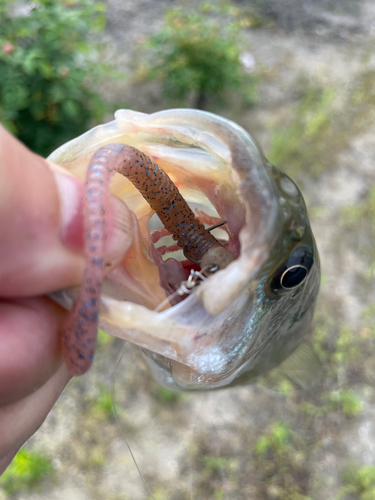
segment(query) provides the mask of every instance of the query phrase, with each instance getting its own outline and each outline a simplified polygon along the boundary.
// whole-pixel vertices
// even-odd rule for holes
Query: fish
[[[149,114],[128,110],[117,110],[114,121],[98,126],[60,147],[47,159],[84,180],[93,157],[100,148],[115,144],[135,148],[151,159],[167,174],[203,225],[226,224],[216,229],[216,240],[234,256],[227,265],[208,276],[203,276],[196,264],[186,259],[184,252],[175,245],[168,232],[146,199],[126,177],[115,172],[110,191],[126,203],[135,220],[129,239],[129,248],[121,262],[105,276],[100,297],[99,327],[106,332],[129,341],[158,383],[173,391],[210,390],[249,382],[279,365],[287,372],[297,363],[306,372],[315,371],[317,364],[303,339],[310,328],[320,285],[320,267],[318,251],[308,218],[304,199],[296,184],[285,174],[267,161],[255,140],[241,127],[232,121],[208,112],[188,109],[172,109]],[[66,308],[71,308],[77,295],[76,289],[53,293],[53,298]],[[305,385],[310,385],[309,377],[304,376]]]

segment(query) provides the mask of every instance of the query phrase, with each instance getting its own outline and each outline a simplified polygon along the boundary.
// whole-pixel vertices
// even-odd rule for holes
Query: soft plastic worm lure
[[[200,264],[203,273],[210,274],[224,268],[235,259],[233,255],[217,241],[196,217],[168,175],[150,158],[135,148],[121,144],[110,144],[99,149],[92,158],[87,172],[85,206],[85,241],[87,262],[82,289],[64,327],[62,337],[64,359],[72,375],[80,375],[85,373],[92,363],[96,342],[98,323],[98,315],[102,283],[104,275],[105,227],[105,201],[112,176],[117,172],[128,178],[139,191],[159,217],[161,221],[177,243],[183,249],[185,257],[191,261]]]

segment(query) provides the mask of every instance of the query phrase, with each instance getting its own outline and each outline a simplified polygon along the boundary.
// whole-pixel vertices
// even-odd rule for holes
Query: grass
[[[317,393],[313,402],[305,400],[300,404],[300,410],[309,415],[322,417],[331,413],[339,413],[348,418],[354,418],[362,413],[362,403],[355,389],[358,385],[362,387],[365,381],[363,375],[363,364],[367,357],[370,346],[368,338],[364,335],[360,335],[344,323],[340,324],[330,313],[331,305],[321,305],[317,311],[315,319],[315,326],[312,337],[313,346],[323,365],[325,388],[330,389],[321,393]]]
[[[334,349],[334,344],[332,339],[337,332],[338,326],[335,320],[330,313],[329,306],[320,297],[314,316],[314,326],[311,340],[313,345],[314,350],[322,363],[324,363],[330,360],[331,354]]]
[[[22,448],[16,455],[12,462],[0,478],[0,483],[6,494],[11,495],[17,492],[24,491],[30,491],[38,488],[45,479],[50,476],[54,469],[50,459],[42,453],[38,451],[34,451]]]
[[[312,500],[307,494],[308,478],[308,449],[304,440],[292,431],[289,423],[282,421],[276,421],[270,426],[270,430],[257,439],[254,450],[257,474],[260,479],[260,484],[259,491],[262,493],[261,498],[270,498],[286,500]]]
[[[202,478],[202,482],[206,482],[209,480],[213,486],[212,491],[212,498],[215,500],[220,500],[225,498],[225,486],[223,485],[227,482],[232,484],[238,481],[236,472],[238,465],[238,461],[234,458],[230,458],[219,456],[213,456],[207,455],[203,457],[203,467],[200,473]],[[223,483],[223,477],[225,478],[225,483]]]
[[[353,331],[348,325],[343,324],[340,328],[338,337],[337,337],[335,345],[335,351],[332,355],[331,360],[334,365],[335,370],[339,368],[339,367],[343,367],[347,370],[350,365],[354,365],[358,360],[360,353],[360,345],[362,341]]]
[[[362,403],[358,396],[350,389],[339,389],[322,393],[319,397],[320,401],[320,406],[307,401],[302,402],[299,407],[301,411],[307,415],[323,417],[332,413],[338,413],[342,414],[348,418],[354,418],[361,414],[362,410]]]
[[[90,418],[97,420],[99,422],[108,421],[110,422],[114,420],[115,416],[112,401],[112,394],[111,390],[104,386],[99,386],[99,394],[95,394],[95,396],[91,396],[88,398]],[[120,415],[122,409],[115,403],[115,408],[117,415]]]
[[[340,219],[340,225],[341,229],[350,235],[355,239],[357,252],[365,257],[369,263],[367,271],[364,277],[371,283],[375,276],[375,187],[371,187],[368,191],[363,201],[354,205],[350,205],[342,208]],[[360,231],[363,237],[357,238]]]
[[[366,353],[369,348],[369,340],[365,334],[360,335],[346,324],[340,322],[337,317],[333,317],[331,312],[334,305],[329,303],[325,303],[324,299],[319,299],[318,306],[315,314],[314,323],[314,327],[312,335],[312,342],[314,350],[317,354],[325,369],[326,377],[334,379],[338,371],[341,370],[341,374],[350,379],[354,374],[358,374],[361,361],[366,357]],[[371,314],[372,309],[370,308],[364,312],[364,321],[366,316],[370,322],[373,317]]]
[[[106,388],[101,387],[99,395],[96,400],[92,408],[93,416],[96,416],[99,420],[103,419],[112,420],[114,419],[114,412],[112,402],[112,394],[110,390]],[[121,409],[116,406],[116,412],[119,413]]]
[[[337,500],[341,500],[354,498],[360,500],[373,500],[375,497],[375,465],[368,465],[360,467],[356,464],[352,462],[344,471],[342,475],[345,485],[334,499]]]
[[[327,392],[322,394],[321,398],[324,404],[323,408],[325,413],[328,413],[336,411],[340,412],[348,417],[355,417],[359,415],[362,410],[362,403],[358,396],[351,390],[343,389],[339,389],[339,390]]]
[[[358,222],[364,218],[368,219],[373,222],[375,222],[375,186],[369,192],[366,198],[362,203],[345,207],[342,210],[341,225],[345,227],[351,227],[355,226]]]
[[[365,337],[370,337],[371,339],[375,339],[375,303],[371,303],[373,304],[369,304],[364,310],[363,313],[364,327],[365,331],[361,335]]]
[[[255,448],[255,452],[258,454],[263,454],[267,451],[271,451],[275,454],[279,454],[283,452],[285,446],[287,446],[290,440],[291,431],[287,424],[278,420],[277,422],[273,423],[270,432],[262,436],[257,440]]]
[[[354,136],[368,129],[368,123],[374,120],[375,92],[374,88],[375,70],[365,70],[352,82],[351,86],[347,91],[339,93],[336,89],[322,85],[318,80],[310,81],[303,77],[294,86],[294,104],[288,106],[287,115],[279,119],[280,123],[273,124],[271,128],[272,138],[267,157],[269,161],[282,169],[293,178],[297,179],[300,173],[308,174],[313,177],[317,177],[324,171],[335,166],[337,162],[338,155],[349,146]]]
[[[163,387],[156,384],[155,383],[154,392],[155,398],[160,404],[164,405],[168,405],[182,401],[184,399],[184,395],[181,393],[171,391]]]
[[[306,90],[302,91],[299,101],[294,108],[287,124],[277,128],[274,125],[270,149],[267,156],[270,162],[285,170],[291,177],[296,177],[301,170],[316,176],[322,172],[333,158],[334,148],[332,151],[333,131],[333,122],[335,118],[335,100],[336,96],[334,90],[330,88],[322,88],[316,83],[307,86]],[[338,149],[341,150],[341,144]]]

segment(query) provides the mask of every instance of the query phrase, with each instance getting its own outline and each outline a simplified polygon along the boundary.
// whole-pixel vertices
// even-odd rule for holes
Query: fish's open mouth
[[[186,247],[178,246],[169,228],[169,231],[136,189],[125,178],[115,179],[118,189],[122,190],[122,198],[136,216],[136,226],[133,232],[133,244],[123,260],[106,279],[104,292],[108,293],[116,284],[116,297],[160,311],[181,301],[184,295],[183,290],[191,272],[203,272],[200,262],[190,256],[186,258],[185,253]],[[188,172],[181,164],[177,164],[178,159],[173,158],[174,148],[163,144],[162,151],[159,145],[149,144],[147,150],[152,152],[152,159],[157,160],[158,164],[173,180],[181,195],[189,204],[199,221],[208,228],[224,222],[223,226],[212,231],[220,243],[236,258],[240,252],[239,232],[244,223],[244,205],[237,199],[236,210],[232,209],[234,200],[230,198],[235,191],[230,175],[221,175],[214,182],[208,175],[196,174],[198,164],[190,163]],[[199,148],[186,148],[178,150],[188,157],[192,155],[192,151],[199,151]],[[185,221],[177,216],[173,223],[178,228]]]
[[[238,313],[254,287],[251,283],[262,263],[266,260],[270,243],[275,237],[277,210],[272,184],[265,172],[263,158],[256,145],[244,131],[233,123],[210,114],[189,110],[175,110],[148,115],[120,109],[116,114],[116,121],[97,127],[55,151],[48,159],[69,170],[73,175],[83,178],[93,154],[102,146],[113,143],[121,143],[133,146],[152,158],[171,178],[202,223],[208,227],[225,220],[225,226],[215,230],[216,238],[237,258],[227,268],[202,281],[190,295],[178,293],[192,270],[199,270],[199,266],[186,259],[170,237],[146,201],[132,184],[117,173],[112,182],[111,191],[124,201],[136,217],[131,246],[121,263],[112,270],[104,281],[100,319],[102,327],[108,332],[126,339],[153,352],[191,367],[200,372],[219,372],[228,363],[220,345],[227,320]],[[231,334],[233,339],[239,334],[234,327]],[[211,350],[216,338],[216,353]],[[226,350],[231,349],[225,340]]]

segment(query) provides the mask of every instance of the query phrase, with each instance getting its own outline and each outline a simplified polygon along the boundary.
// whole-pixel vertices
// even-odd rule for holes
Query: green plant
[[[114,411],[112,400],[112,392],[108,388],[101,386],[99,389],[99,395],[91,398],[92,402],[92,406],[90,409],[90,415],[94,418],[100,421],[109,420],[113,420],[115,417],[115,410],[117,415],[121,414],[121,409],[116,403]]]
[[[287,444],[290,438],[291,432],[288,426],[283,422],[278,421],[273,424],[269,433],[258,438],[255,448],[256,453],[262,454],[269,450],[273,451],[274,453],[279,454]]]
[[[184,396],[180,393],[171,391],[165,388],[155,384],[155,388],[154,390],[155,396],[158,401],[159,402],[166,405],[175,403],[179,401],[183,400]]]
[[[314,328],[312,336],[312,341],[315,351],[325,366],[329,377],[336,379],[338,369],[348,375],[354,372],[358,371],[359,360],[365,349],[367,350],[366,339],[351,329],[348,325],[339,323],[332,318],[326,305],[320,299],[319,308],[314,319]]]
[[[353,392],[345,389],[339,389],[339,390],[327,392],[322,394],[321,399],[325,404],[324,411],[327,413],[334,411],[341,411],[345,415],[349,417],[354,417],[360,414],[362,410],[362,404],[360,400],[357,395]]]
[[[216,456],[210,456],[208,455],[203,457],[204,471],[208,476],[214,472],[219,472],[223,469],[235,469],[236,465],[236,461],[232,459]]]
[[[368,336],[373,339],[375,339],[375,303],[371,303],[371,304],[364,308],[363,314],[364,326],[365,324],[364,329],[362,332],[363,336],[367,337]]]
[[[235,22],[220,22],[216,20],[207,18],[207,13],[215,8],[209,4],[204,4],[201,8],[201,12],[187,12],[181,8],[176,8],[166,12],[165,25],[162,31],[148,40],[147,46],[150,51],[150,58],[138,69],[138,78],[161,81],[164,97],[168,100],[172,99],[182,102],[193,92],[195,97],[195,107],[199,109],[206,108],[208,101],[222,99],[227,91],[234,91],[240,93],[244,99],[251,103],[255,98],[255,77],[245,71],[240,59],[241,53],[241,45],[239,33],[239,25]]]
[[[364,202],[353,205],[347,206],[342,208],[340,225],[346,227],[356,225],[359,221],[365,217],[369,219],[372,223],[375,222],[375,186],[368,194]]]
[[[17,10],[12,0],[0,0],[0,120],[15,134],[33,150],[43,155],[47,154],[64,142],[85,131],[90,121],[100,119],[104,111],[104,103],[98,94],[91,89],[105,76],[109,76],[108,66],[98,61],[97,44],[88,35],[102,30],[105,23],[103,12],[105,8],[104,4],[93,0],[63,0],[56,2],[52,0],[39,0],[33,3],[28,3]]]
[[[326,152],[327,137],[332,136],[332,123],[335,118],[333,106],[335,95],[331,88],[321,89],[318,85],[310,84],[302,91],[300,100],[293,110],[293,115],[288,124],[283,123],[279,131],[274,130],[270,149],[267,155],[271,163],[285,169],[290,175],[297,175],[302,168],[304,172],[309,171],[314,174],[318,174],[323,170],[325,161],[329,162],[336,149]],[[332,150],[332,140],[329,144]]]
[[[320,398],[323,406],[317,406],[308,402],[301,403],[299,407],[301,411],[308,415],[315,416],[324,416],[333,412],[342,412],[342,414],[348,417],[356,417],[362,412],[362,402],[354,392],[346,389],[340,389],[323,393]]]
[[[50,460],[38,451],[31,451],[24,448],[17,453],[12,462],[0,478],[0,483],[7,494],[12,494],[17,491],[28,490],[35,487],[49,475],[54,470]]]
[[[332,356],[331,351],[333,348],[332,341],[332,337],[337,327],[337,325],[331,315],[329,309],[323,300],[319,299],[319,304],[314,319],[314,327],[312,337],[312,342],[314,349],[320,360],[324,363],[330,360],[331,356]]]
[[[356,464],[352,463],[342,474],[344,481],[346,484],[337,495],[335,500],[341,500],[345,498],[355,498],[359,500],[371,500],[375,498],[375,466],[371,465],[364,466],[359,468]]]
[[[303,476],[305,479],[308,474],[308,457],[306,443],[292,431],[286,422],[277,421],[272,424],[270,431],[259,437],[255,445],[255,461],[257,472],[261,478],[261,491],[264,490],[264,498],[272,498],[286,500],[312,500],[306,495],[307,485],[306,481],[300,481]]]
[[[356,204],[343,207],[341,211],[340,225],[344,230],[358,233],[358,226],[367,236],[362,243],[363,238],[358,238],[358,251],[369,257],[370,261],[366,275],[369,280],[373,279],[375,275],[375,253],[374,249],[375,245],[375,187],[372,187],[368,192],[364,200]]]
[[[100,329],[98,329],[98,337],[97,341],[98,347],[104,346],[110,344],[114,341],[115,337],[114,337]]]
[[[336,340],[336,351],[332,355],[331,359],[335,364],[339,366],[345,364],[346,368],[350,363],[356,362],[359,356],[360,352],[360,346],[359,346],[361,339],[356,338],[356,336],[349,326],[343,324],[340,329],[338,338]]]

